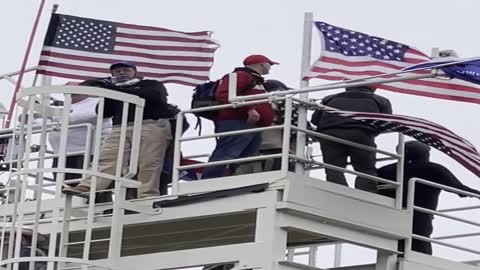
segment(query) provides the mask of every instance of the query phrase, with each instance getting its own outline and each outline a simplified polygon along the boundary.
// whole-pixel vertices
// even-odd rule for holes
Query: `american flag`
[[[211,67],[213,63],[215,50],[220,46],[211,39],[211,31],[185,33],[162,28],[121,23],[57,14],[52,14],[41,55],[38,70],[38,74],[81,80],[97,77],[105,77],[109,75],[109,67],[112,63],[122,60],[126,60],[136,64],[140,74],[147,78],[155,79],[167,83],[175,83],[187,85],[198,85],[208,80]]]
[[[428,56],[417,50],[404,44],[338,27],[322,22],[314,22],[320,34],[322,46],[321,56],[313,65],[305,79],[319,78],[329,80],[359,79],[371,76],[394,73],[412,65],[431,60]],[[379,88],[395,92],[451,100],[475,103],[480,103],[480,89],[477,85],[457,79],[448,80],[435,78],[411,80],[378,85]],[[427,74],[428,70],[422,72]],[[419,71],[415,73],[423,73]]]
[[[349,117],[353,119],[361,121],[373,127],[382,133],[393,132],[399,132],[407,136],[409,136],[446,154],[461,164],[477,176],[480,177],[480,156],[474,145],[469,142],[448,129],[438,124],[424,119],[407,116],[374,113],[354,112],[326,109],[325,111],[329,113],[335,113],[345,117]]]

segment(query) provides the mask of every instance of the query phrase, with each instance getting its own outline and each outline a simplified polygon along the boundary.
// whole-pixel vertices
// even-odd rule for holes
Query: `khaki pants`
[[[170,141],[172,138],[169,119],[159,119],[157,120],[144,120],[142,125],[138,166],[139,168],[137,179],[142,183],[138,190],[138,198],[160,195],[159,189],[160,177],[163,167],[166,151]],[[121,130],[120,127],[114,127],[109,137],[105,140],[101,146],[98,167],[98,171],[106,174],[115,175],[118,154],[119,150],[120,134]],[[131,146],[133,135],[133,128],[128,126],[127,131],[124,152],[123,168],[127,167],[131,151]],[[100,190],[107,189],[112,182],[112,180],[98,177],[96,183],[96,190]],[[90,187],[91,185],[91,178],[81,181],[80,185]]]

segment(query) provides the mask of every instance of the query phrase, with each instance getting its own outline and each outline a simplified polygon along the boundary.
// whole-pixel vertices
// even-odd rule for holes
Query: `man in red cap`
[[[262,75],[268,75],[272,65],[279,64],[263,55],[250,55],[243,60],[244,67],[237,68],[231,73],[224,76],[220,81],[215,92],[215,99],[222,104],[229,104],[228,90],[229,82],[232,73],[236,74],[237,79],[236,88],[236,95],[239,96],[261,94],[266,92]],[[274,114],[271,104],[265,103],[219,110],[215,120],[215,132],[217,133],[248,129],[259,127],[264,127],[272,125]],[[257,151],[261,142],[261,133],[257,132],[238,135],[224,136],[217,139],[217,145],[210,157],[209,162],[233,159],[246,157],[254,155]],[[220,165],[218,166],[206,167],[203,173],[202,179],[219,177],[223,176],[227,165]],[[232,172],[235,166],[230,165],[230,169]]]

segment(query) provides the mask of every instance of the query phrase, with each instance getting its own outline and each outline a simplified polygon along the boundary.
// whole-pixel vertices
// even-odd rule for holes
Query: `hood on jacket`
[[[414,161],[429,161],[430,155],[430,147],[420,142],[416,141],[409,141],[405,143],[405,159],[407,162]]]
[[[344,89],[347,91],[354,91],[371,92],[371,93],[375,92],[376,88],[371,86],[357,86],[353,87],[348,87]]]

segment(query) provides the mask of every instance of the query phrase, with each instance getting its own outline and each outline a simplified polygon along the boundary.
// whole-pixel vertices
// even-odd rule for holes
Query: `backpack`
[[[205,107],[218,105],[220,104],[215,98],[215,91],[220,81],[210,81],[205,83],[201,84],[194,88],[193,93],[191,105],[191,109],[203,108]],[[218,111],[205,111],[203,112],[198,112],[194,113],[195,116],[203,118],[210,120],[214,120]]]
[[[172,137],[174,138],[175,136],[176,131],[177,115],[181,110],[175,105],[168,103],[167,106],[167,113],[170,124]],[[190,125],[189,124],[186,117],[184,115],[183,118],[183,123],[182,130],[182,134],[188,129]]]

